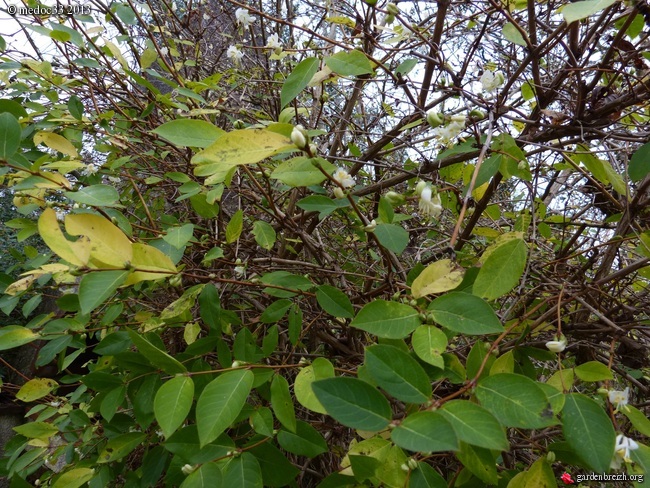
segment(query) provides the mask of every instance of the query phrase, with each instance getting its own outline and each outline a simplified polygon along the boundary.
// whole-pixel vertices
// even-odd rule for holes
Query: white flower
[[[64,210],[60,209],[56,209],[55,214],[56,214],[56,218],[57,220],[63,222],[66,214],[66,213]]]
[[[237,47],[233,45],[231,45],[228,49],[226,54],[228,58],[229,58],[236,64],[238,64],[241,59],[242,59],[244,54]]]
[[[276,49],[280,48],[281,50],[282,46],[279,41],[278,34],[272,34],[268,39],[265,47],[272,49]]]
[[[343,188],[347,188],[351,187],[355,185],[355,181],[353,177],[344,169],[339,167],[334,172],[331,177],[340,184]]]
[[[419,210],[421,214],[435,218],[439,217],[443,209],[441,203],[440,195],[437,192],[434,196],[432,189],[428,184],[422,190],[420,194],[419,206]]]
[[[167,47],[163,47],[159,49],[161,50],[160,51],[161,55],[165,56],[169,53],[169,49]]]
[[[546,342],[546,347],[552,352],[559,353],[564,351],[566,347],[567,343],[566,339],[563,337],[559,340],[555,340]]]
[[[111,183],[118,184],[121,182],[121,178],[119,177],[109,176],[108,179]]]
[[[251,23],[254,23],[255,19],[250,15],[246,9],[242,8],[238,8],[235,13],[236,20],[238,24],[242,26],[243,28],[247,28]]]
[[[450,123],[444,126],[435,128],[434,133],[441,141],[444,145],[448,145],[452,143],[457,136],[465,129],[466,119],[464,115],[456,115],[451,117]]]
[[[82,172],[82,175],[89,176],[95,174],[99,171],[100,167],[100,165],[95,164],[91,163],[86,166]]]
[[[479,80],[482,85],[482,89],[487,92],[491,92],[494,91],[504,83],[505,79],[504,74],[500,71],[494,72],[490,70],[485,70],[481,76]]]
[[[296,125],[293,129],[290,137],[292,142],[300,149],[305,149],[307,145],[307,141],[306,132],[302,125]]]
[[[622,407],[628,404],[629,398],[629,386],[622,391],[610,390],[608,393],[608,398],[611,404],[613,404],[618,411]]]
[[[609,466],[613,469],[620,469],[622,462],[631,462],[630,456],[630,452],[639,448],[639,445],[633,439],[628,438],[621,434],[616,437],[615,450],[614,456]]]

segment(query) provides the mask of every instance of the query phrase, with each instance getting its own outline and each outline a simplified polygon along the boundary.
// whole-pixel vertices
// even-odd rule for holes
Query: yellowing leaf
[[[168,256],[155,247],[139,243],[135,243],[131,245],[133,253],[131,263],[135,269],[133,273],[129,275],[124,285],[128,286],[146,280],[153,280],[166,277],[176,273],[177,271],[176,267]]]
[[[31,285],[37,278],[34,276],[28,276],[18,280],[10,284],[4,291],[5,294],[13,296],[28,289]]]
[[[440,293],[454,289],[462,282],[465,270],[453,263],[448,259],[444,259],[433,263],[423,270],[413,283],[411,289],[413,296],[417,298],[436,293]]]
[[[201,171],[202,167],[197,168],[195,172],[198,176],[208,176],[226,168],[230,169],[235,165],[256,163],[285,150],[296,148],[286,136],[263,129],[255,129],[253,130],[236,130],[219,137],[214,143],[198,153],[192,159],[192,163],[196,165],[211,165],[208,173]]]
[[[116,45],[109,41],[104,41],[105,46],[109,51],[113,57],[117,60],[124,69],[128,69],[128,64],[126,60],[123,56],[120,50]]]
[[[35,145],[39,145],[41,143],[45,144],[46,146],[59,152],[74,158],[78,158],[79,156],[77,151],[73,144],[64,137],[55,133],[44,131],[40,131],[34,136],[33,140]]]
[[[76,266],[87,266],[90,255],[90,243],[89,239],[84,237],[79,239],[75,242],[70,241],[66,238],[61,230],[57,220],[55,211],[50,208],[46,208],[38,220],[38,230],[43,240],[53,252],[63,259]]]
[[[66,230],[69,234],[77,236],[85,236],[90,240],[91,246],[90,251],[91,265],[100,268],[104,267],[123,268],[127,262],[131,263],[133,255],[132,243],[121,230],[104,217],[92,214],[75,214],[66,216],[65,223]]]
[[[24,384],[16,394],[16,398],[25,402],[30,402],[45,397],[53,390],[58,387],[58,383],[54,380],[49,378],[36,378],[38,379],[33,379]]]

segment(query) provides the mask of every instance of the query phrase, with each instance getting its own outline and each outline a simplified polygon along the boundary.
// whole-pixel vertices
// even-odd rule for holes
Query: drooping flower
[[[265,47],[272,49],[282,49],[282,45],[279,40],[278,34],[274,33],[275,34],[270,35],[267,41],[267,43]]]
[[[238,64],[241,59],[242,59],[244,55],[241,51],[237,46],[231,45],[228,49],[226,53],[227,57],[231,59],[235,64]]]
[[[436,191],[434,196],[431,186],[427,185],[421,190],[419,204],[419,212],[425,216],[437,218],[441,215],[443,209],[440,196]]]
[[[339,167],[334,172],[331,177],[337,182],[344,188],[348,188],[355,185],[355,181],[353,177],[344,169]]]
[[[616,438],[615,447],[615,451],[614,456],[609,466],[613,469],[620,469],[623,462],[631,462],[630,452],[639,448],[639,445],[633,440],[620,434]]]
[[[618,410],[622,407],[628,404],[629,398],[629,386],[622,391],[610,390],[608,393],[608,398],[611,404],[615,406],[616,410]]]
[[[453,143],[455,138],[464,130],[466,122],[466,117],[463,115],[455,115],[451,117],[451,121],[447,125],[438,127],[434,129],[434,133],[441,141],[445,145],[449,145]]]
[[[555,353],[559,353],[563,352],[566,348],[567,342],[566,337],[562,336],[558,339],[560,340],[555,340],[546,342],[546,346],[550,351]]]
[[[237,23],[245,29],[256,20],[249,14],[248,10],[243,8],[239,8],[235,11],[235,15]]]
[[[505,77],[501,71],[494,72],[490,70],[486,69],[481,76],[479,80],[482,85],[482,89],[487,92],[491,92],[496,90],[505,82]]]

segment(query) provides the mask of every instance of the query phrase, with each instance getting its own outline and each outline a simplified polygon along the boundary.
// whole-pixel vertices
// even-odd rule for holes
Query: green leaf
[[[166,235],[163,236],[163,240],[175,248],[180,249],[184,248],[193,237],[194,225],[189,223],[179,227],[175,227],[168,229]]]
[[[123,458],[143,443],[147,436],[146,434],[135,432],[131,433],[126,433],[110,439],[98,456],[97,463],[107,463],[119,460]]]
[[[82,120],[83,118],[84,107],[82,102],[81,102],[80,98],[75,95],[71,95],[69,99],[67,105],[71,115],[78,120]]]
[[[466,400],[453,400],[446,403],[438,412],[444,416],[451,424],[459,439],[463,442],[488,449],[492,449],[502,451],[509,449],[509,444],[504,430],[495,417],[485,409],[478,405]]]
[[[356,76],[373,73],[373,69],[369,60],[361,51],[355,50],[349,51],[341,51],[329,57],[325,58],[325,64],[335,73],[342,76]]]
[[[476,389],[476,395],[482,406],[498,419],[501,424],[510,427],[531,428],[529,429],[546,427],[555,423],[551,406],[543,390],[537,386],[536,382],[525,376],[516,374],[503,373],[490,376],[480,381]]]
[[[502,31],[504,38],[515,44],[526,47],[527,45],[520,31],[516,28],[514,24],[508,22],[504,24]]]
[[[313,427],[309,423],[301,421],[297,421],[295,433],[284,430],[280,430],[278,434],[278,442],[283,449],[294,454],[302,456],[313,457],[328,451],[328,446],[321,434]]]
[[[212,144],[226,132],[210,123],[203,120],[187,119],[177,119],[163,124],[152,131],[159,136],[177,146],[206,148]]]
[[[40,338],[40,335],[24,327],[16,325],[11,325],[0,328],[0,351],[14,348],[31,342]]]
[[[232,485],[224,484],[221,471],[218,465],[214,462],[209,462],[203,464],[194,471],[188,475],[180,486],[180,488],[219,488],[223,486],[234,486]]]
[[[613,380],[613,375],[610,369],[605,365],[597,361],[589,361],[591,362],[583,363],[575,368],[575,375],[581,380],[587,382],[593,382],[609,380]]]
[[[263,488],[263,479],[260,466],[255,456],[247,452],[243,452],[240,456],[233,458],[224,469],[223,480],[222,486],[228,487]]]
[[[182,425],[190,411],[192,405],[194,393],[194,384],[190,376],[178,376],[163,384],[157,392],[154,401],[154,415],[165,437],[168,438]]]
[[[111,186],[100,184],[82,188],[80,190],[73,192],[68,191],[64,192],[65,196],[78,203],[93,206],[115,206],[119,200],[119,194],[115,188]]]
[[[284,107],[292,101],[309,83],[318,70],[319,62],[318,58],[313,57],[305,59],[298,64],[287,78],[284,83],[281,90],[281,107]]]
[[[459,449],[459,442],[457,437],[451,424],[439,412],[422,411],[408,416],[396,428],[391,431],[391,438],[394,443],[402,448],[418,452],[434,452],[455,451]]]
[[[447,336],[439,329],[434,326],[426,325],[421,325],[413,333],[411,339],[411,344],[416,355],[425,362],[443,370],[444,368],[444,361],[442,354],[446,349],[448,342]]]
[[[196,410],[197,425],[201,448],[215,439],[229,427],[236,419],[241,411],[252,388],[254,376],[250,370],[234,370],[222,374],[206,386],[197,401]]]
[[[16,394],[16,398],[24,402],[31,402],[44,397],[51,393],[59,385],[56,381],[50,378],[35,378],[26,382],[19,390]]]
[[[415,330],[421,324],[418,311],[407,305],[378,299],[368,304],[361,309],[353,320],[350,325],[375,335],[379,337],[391,339],[400,339],[405,337]]]
[[[260,281],[266,285],[272,285],[276,287],[280,287],[285,289],[269,287],[265,288],[263,292],[269,295],[280,298],[289,298],[295,296],[300,291],[305,291],[311,289],[314,285],[309,279],[299,275],[295,275],[284,271],[278,271],[274,272],[268,273],[260,277]]]
[[[650,142],[638,148],[632,156],[628,168],[628,174],[630,179],[635,182],[643,179],[650,171]]]
[[[327,412],[315,395],[312,389],[312,385],[315,381],[334,377],[334,368],[331,362],[324,358],[316,358],[312,364],[302,369],[296,377],[294,384],[294,393],[298,402],[304,407],[317,413],[326,414]]]
[[[250,453],[255,456],[259,463],[265,486],[272,487],[283,487],[292,484],[292,480],[295,478],[299,471],[284,455],[276,446],[268,442],[260,443],[253,441],[256,445],[250,448]],[[226,486],[248,486],[247,484],[241,485],[234,484]]]
[[[365,363],[369,374],[382,389],[395,398],[404,402],[421,404],[426,402],[430,399],[432,392],[430,381],[424,369],[410,355],[391,345],[376,344],[365,349]]]
[[[312,195],[298,201],[297,206],[302,209],[308,211],[316,211],[320,213],[318,218],[322,219],[340,208],[341,208],[351,205],[347,199],[340,199],[334,200],[328,197],[319,195]]]
[[[461,292],[451,292],[435,299],[428,307],[432,314],[435,322],[453,331],[471,335],[477,335],[499,333],[503,332],[503,328],[498,318],[490,306],[481,298]]]
[[[80,280],[79,289],[79,301],[82,314],[88,314],[110,297],[117,289],[121,285],[125,282],[130,272],[121,270],[114,271],[96,271],[85,274]]]
[[[20,145],[22,129],[15,116],[8,112],[0,113],[0,160],[4,160],[6,161],[14,154],[15,154]]]
[[[444,259],[433,263],[425,268],[412,283],[411,287],[411,291],[414,298],[418,298],[433,294],[445,292],[457,288],[463,280],[465,270],[448,259]]]
[[[217,331],[221,331],[221,311],[219,293],[215,286],[211,282],[203,288],[198,298],[199,304],[199,309],[201,318],[205,324],[209,326],[211,330]]]
[[[347,377],[337,377],[317,381],[312,384],[312,388],[317,398],[329,415],[342,424],[352,428],[368,431],[379,431],[387,427],[392,415],[390,405],[384,396],[372,386],[358,379]]]
[[[288,309],[292,306],[292,302],[287,299],[282,299],[276,301],[272,303],[265,309],[260,318],[261,323],[273,323],[277,322],[284,316]]]
[[[527,257],[527,247],[525,242],[521,239],[510,239],[492,251],[483,264],[473,285],[473,293],[477,295],[490,300],[498,298],[509,292],[513,288],[517,285],[524,271]]]
[[[271,174],[271,178],[276,179],[289,186],[294,187],[303,187],[321,184],[327,177],[312,163],[317,160],[319,165],[329,173],[334,172],[335,166],[322,158],[311,158],[300,156],[288,160],[280,164]]]
[[[447,488],[447,482],[433,467],[423,462],[419,462],[417,469],[412,472],[410,477],[409,488]]]
[[[404,60],[396,69],[394,74],[406,75],[413,70],[414,67],[418,64],[419,60],[416,58],[412,58]]]
[[[617,2],[617,0],[587,0],[564,5],[562,9],[562,13],[567,24],[586,18],[602,10],[607,8]]]
[[[58,476],[52,484],[52,488],[78,488],[96,476],[96,470],[89,468],[76,468],[65,472]]]
[[[12,428],[12,430],[21,435],[30,439],[39,439],[46,440],[54,435],[59,433],[59,429],[53,424],[45,422],[29,422]]]
[[[593,400],[582,394],[576,393],[566,394],[566,400],[562,415],[564,437],[572,448],[586,464],[588,468],[598,472],[607,472],[614,454],[615,441],[616,435],[610,419],[601,406]]]
[[[264,249],[271,250],[276,240],[276,233],[274,229],[271,225],[266,222],[262,221],[256,221],[253,226],[252,232],[258,245]]]
[[[296,417],[292,398],[289,389],[289,385],[287,381],[283,376],[276,374],[271,383],[271,405],[276,417],[285,428],[292,432],[296,432]]]
[[[316,297],[319,305],[324,311],[335,317],[348,318],[354,317],[354,312],[352,304],[346,294],[345,294],[337,288],[329,285],[320,285],[316,291]]]
[[[228,224],[226,228],[226,242],[229,243],[235,242],[240,236],[243,229],[243,211],[239,208],[233,215]]]
[[[129,329],[128,332],[132,341],[142,355],[153,365],[159,368],[166,373],[173,375],[188,372],[184,365],[164,351],[155,346],[136,331]]]
[[[395,224],[378,224],[374,230],[374,234],[377,238],[380,244],[387,249],[397,254],[401,254],[408,244],[409,240],[409,233],[402,227]]]
[[[628,418],[636,430],[640,433],[646,436],[650,436],[650,421],[641,411],[631,405],[627,405],[621,409],[622,413]]]

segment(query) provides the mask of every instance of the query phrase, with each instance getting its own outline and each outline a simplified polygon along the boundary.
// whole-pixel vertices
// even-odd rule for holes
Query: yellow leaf
[[[53,390],[58,387],[58,383],[54,380],[49,378],[36,378],[38,379],[33,379],[24,384],[16,394],[16,398],[22,401],[29,402],[45,397]]]
[[[23,291],[27,290],[36,279],[36,276],[27,276],[16,281],[12,283],[5,289],[4,293],[12,296]]]
[[[72,186],[69,181],[69,180],[59,173],[49,172],[39,172],[40,177],[47,181],[39,181],[34,184],[35,188],[44,189],[50,188],[51,189],[59,189],[62,187],[68,190],[72,190]]]
[[[176,267],[168,256],[155,247],[139,243],[132,244],[133,253],[131,263],[135,270],[125,281],[124,286],[131,285],[146,280],[154,280],[166,277],[175,274],[177,271]]]
[[[86,236],[90,241],[90,261],[91,267],[104,268],[124,268],[127,263],[131,263],[133,256],[132,243],[120,229],[102,216],[91,214],[75,214],[66,216],[65,223],[66,230],[70,235],[79,236]]]
[[[90,241],[86,238],[79,239],[75,242],[69,241],[64,235],[57,220],[55,211],[50,208],[46,208],[38,220],[38,230],[43,240],[53,252],[66,261],[77,266],[87,266],[90,254]]]
[[[106,47],[110,52],[113,57],[117,60],[124,69],[128,69],[128,64],[126,60],[123,56],[120,50],[116,45],[109,41],[104,40],[104,43]]]
[[[423,270],[420,274],[414,281],[411,287],[412,295],[417,298],[436,293],[440,293],[454,289],[462,282],[465,270],[448,259],[444,259],[433,263]]]
[[[48,147],[71,157],[78,158],[79,156],[77,151],[73,144],[64,137],[55,133],[44,131],[40,131],[34,136],[33,140],[35,145],[39,145],[40,143],[44,143]]]
[[[16,193],[13,199],[13,204],[19,209],[26,206],[31,205],[36,205],[42,208],[45,206],[45,202],[44,198],[46,193],[45,190],[24,190]]]

